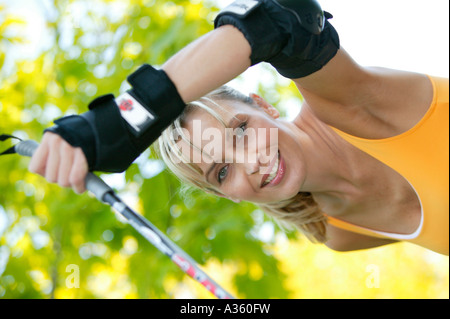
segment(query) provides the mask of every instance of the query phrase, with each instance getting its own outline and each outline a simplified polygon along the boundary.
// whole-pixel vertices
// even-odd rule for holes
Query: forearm
[[[250,65],[250,59],[251,49],[248,42],[239,30],[233,27],[228,25],[219,28],[207,34],[183,49],[166,62],[162,67],[175,85],[184,102],[188,103],[201,97],[213,90],[223,85],[245,71]]]

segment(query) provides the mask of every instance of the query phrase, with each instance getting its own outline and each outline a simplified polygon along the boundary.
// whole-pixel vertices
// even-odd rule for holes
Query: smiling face
[[[278,119],[278,111],[258,97],[254,96],[255,106],[240,101],[228,100],[216,101],[220,108],[212,107],[208,101],[208,106],[213,108],[218,114],[222,121],[200,108],[193,109],[183,121],[186,134],[189,138],[191,145],[184,141],[177,142],[184,156],[194,163],[199,170],[199,178],[219,195],[235,200],[243,200],[258,203],[271,203],[291,198],[298,193],[303,183],[306,175],[303,158],[303,153],[298,137],[298,131],[293,124]]]

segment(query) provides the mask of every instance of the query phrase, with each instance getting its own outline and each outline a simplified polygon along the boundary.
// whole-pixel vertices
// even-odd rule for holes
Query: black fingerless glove
[[[81,147],[87,159],[90,170],[109,172],[121,172],[127,169],[136,158],[160,136],[163,130],[171,124],[184,110],[185,105],[173,83],[163,70],[157,70],[149,65],[144,65],[128,77],[128,82],[132,85],[132,89],[121,95],[117,99],[111,94],[101,96],[89,104],[89,111],[80,115],[75,115],[61,118],[55,121],[56,125],[46,130],[58,134],[74,147]]]
[[[234,26],[240,30],[249,42],[252,52],[250,57],[252,65],[264,61],[272,64],[281,75],[290,78],[300,78],[311,74],[319,70],[334,57],[339,49],[339,37],[336,31],[328,21],[331,15],[323,12],[319,4],[314,0],[237,0],[219,13],[215,21],[215,28],[229,24]]]

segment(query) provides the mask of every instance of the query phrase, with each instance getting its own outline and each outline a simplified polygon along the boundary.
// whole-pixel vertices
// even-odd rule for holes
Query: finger
[[[50,149],[48,154],[46,167],[45,172],[45,177],[48,181],[52,183],[56,183],[58,179],[58,175],[60,160],[60,153],[59,148],[61,139],[57,138],[53,138],[51,142]]]
[[[74,160],[75,153],[75,149],[69,144],[65,141],[62,141],[60,148],[60,162],[58,170],[58,184],[63,187],[71,187],[69,180],[72,167]]]
[[[41,143],[34,153],[29,164],[28,168],[30,172],[38,174],[42,176],[44,176],[47,162],[47,158],[49,151],[48,139],[48,135],[44,135],[44,137],[41,142]]]
[[[73,163],[72,168],[70,173],[69,182],[71,186],[76,193],[80,194],[86,191],[85,180],[86,176],[88,172],[88,166],[87,161],[83,152],[80,147],[75,149],[75,154]]]

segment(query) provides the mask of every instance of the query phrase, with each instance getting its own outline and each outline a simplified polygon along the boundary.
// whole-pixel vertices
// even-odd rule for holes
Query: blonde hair
[[[187,105],[185,110],[162,134],[157,143],[154,144],[156,150],[160,157],[171,171],[183,182],[201,189],[209,193],[216,194],[220,194],[203,177],[202,170],[182,152],[179,143],[182,140],[192,147],[196,148],[183,131],[186,123],[187,116],[194,110],[200,109],[209,113],[226,127],[225,123],[215,108],[220,109],[219,101],[239,101],[255,107],[253,99],[227,86],[223,86],[200,99]],[[310,193],[305,192],[301,192],[292,198],[274,203],[257,204],[261,209],[277,220],[280,225],[285,228],[292,229],[292,224],[311,241],[322,243],[326,242],[326,218],[315,201]]]

